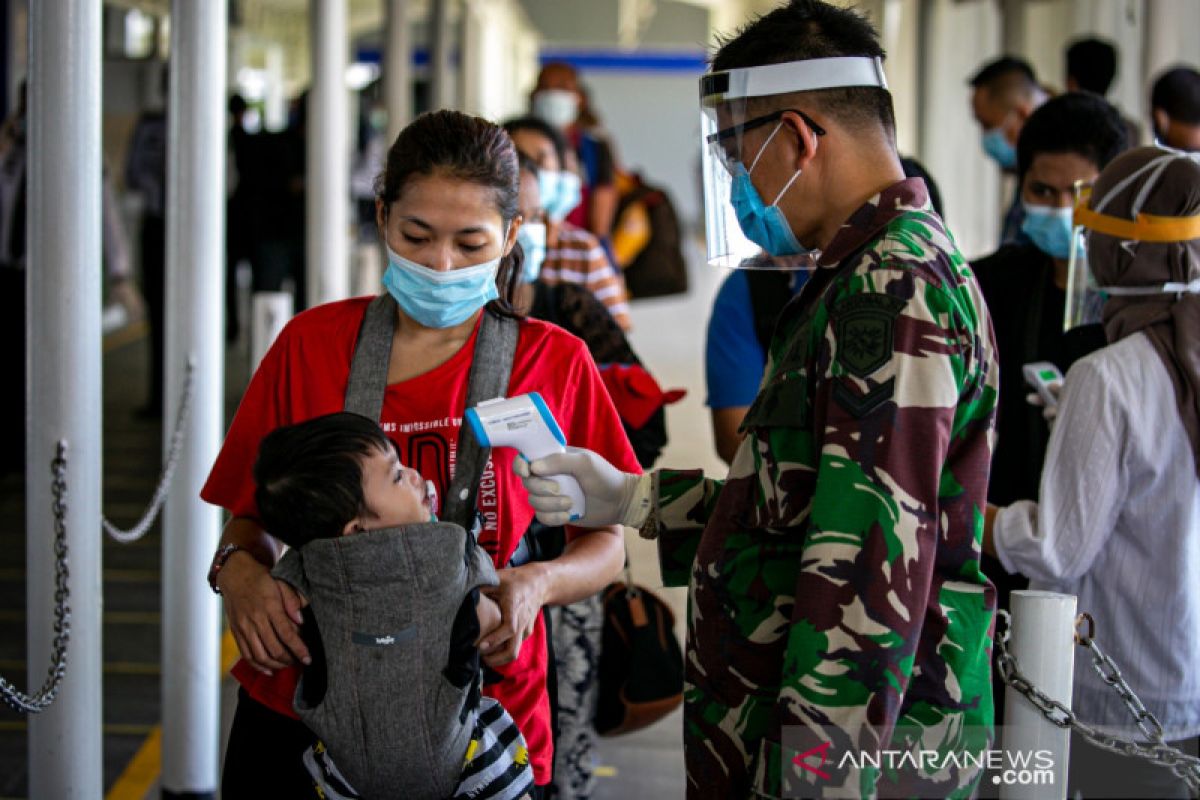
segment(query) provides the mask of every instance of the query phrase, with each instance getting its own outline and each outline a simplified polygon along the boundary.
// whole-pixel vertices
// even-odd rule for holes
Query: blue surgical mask
[[[537,174],[540,203],[540,208],[548,214],[556,205],[561,183],[561,172],[553,170],[539,168]]]
[[[551,195],[543,195],[542,205],[551,221],[559,222],[566,218],[580,203],[582,198],[582,182],[580,176],[569,169],[550,174],[556,176],[546,181],[551,184]]]
[[[430,328],[449,328],[464,322],[487,303],[500,297],[496,286],[496,276],[501,257],[472,267],[442,271],[431,269],[402,257],[387,247],[388,263],[382,283],[405,313],[420,324]]]
[[[545,223],[525,223],[518,229],[517,240],[521,245],[524,252],[524,260],[521,278],[522,283],[530,283],[538,278],[546,253],[547,232]]]
[[[777,203],[801,174],[798,169],[778,194],[771,206],[765,206],[750,178],[751,173],[780,127],[778,124],[755,158],[748,171],[740,162],[735,164],[731,192],[731,201],[741,229],[748,239],[762,248],[771,256],[785,256],[802,255],[810,252],[796,238]]]
[[[1017,165],[1017,155],[1015,147],[1009,142],[1005,136],[1003,129],[998,127],[985,131],[982,137],[982,145],[984,152],[1004,169],[1015,169]]]
[[[1063,208],[1029,204],[1022,201],[1025,217],[1021,228],[1041,251],[1052,258],[1065,259],[1069,258],[1073,226],[1073,209],[1069,207]]]

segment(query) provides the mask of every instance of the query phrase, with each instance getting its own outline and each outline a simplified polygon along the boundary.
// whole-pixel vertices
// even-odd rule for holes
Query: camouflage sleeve
[[[930,595],[941,524],[938,500],[964,375],[972,368],[973,333],[961,315],[952,290],[935,286],[910,271],[884,268],[856,271],[829,301],[829,313],[816,357],[813,424],[819,438],[818,470],[810,515],[803,525],[803,545],[778,699],[781,738],[764,737],[756,762],[756,787],[767,796],[803,796],[804,789],[781,787],[782,761],[831,744],[834,752],[873,750],[890,739],[912,671]],[[826,761],[823,767],[832,777],[821,786],[863,796],[874,795],[876,774]]]
[[[658,524],[657,541],[662,578],[665,586],[688,586],[692,566],[701,535],[723,486],[723,481],[706,478],[701,470],[680,470],[660,469],[653,474]]]

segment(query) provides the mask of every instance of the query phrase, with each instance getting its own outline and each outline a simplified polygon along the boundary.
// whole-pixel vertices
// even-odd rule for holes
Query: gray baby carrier
[[[479,698],[479,674],[452,681],[447,666],[455,617],[471,589],[499,583],[491,559],[476,543],[475,495],[490,451],[479,446],[469,425],[460,427],[454,477],[441,509],[444,522],[414,524],[311,542],[284,555],[272,574],[296,586],[310,601],[327,664],[327,686],[323,698],[313,703],[311,688],[302,677],[292,704],[303,722],[323,741],[339,770],[364,798],[445,798],[453,795],[476,721]],[[380,419],[397,306],[386,293],[372,301],[360,330],[346,394],[345,410]],[[469,377],[467,406],[506,392],[517,335],[516,321],[497,317],[485,310]]]

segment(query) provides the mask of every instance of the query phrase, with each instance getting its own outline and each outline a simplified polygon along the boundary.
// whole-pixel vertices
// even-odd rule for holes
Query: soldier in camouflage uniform
[[[975,278],[930,204],[921,179],[904,180],[892,143],[890,95],[876,123],[886,135],[864,133],[863,115],[845,107],[857,99],[878,110],[881,88],[790,93],[756,99],[760,136],[745,136],[734,159],[759,161],[774,139],[791,137],[787,160],[798,172],[823,174],[806,193],[794,176],[796,198],[775,201],[799,243],[821,248],[811,280],[778,320],[762,386],[743,423],[744,438],[724,482],[706,478],[698,471],[660,470],[644,477],[620,473],[587,450],[516,465],[545,524],[559,524],[569,505],[546,475],[573,474],[587,495],[583,525],[625,523],[657,538],[665,583],[690,586],[684,738],[689,797],[968,796],[975,790],[993,722],[989,663],[995,591],[980,569],[982,519],[993,438],[998,372],[990,322]],[[717,53],[713,72],[839,56],[882,57],[870,26],[855,14],[818,2],[797,0],[752,24]],[[876,768],[844,754],[885,750],[934,753],[915,768]],[[752,167],[756,191],[773,198],[789,175],[762,175]],[[785,128],[773,131],[759,121],[782,109]]]

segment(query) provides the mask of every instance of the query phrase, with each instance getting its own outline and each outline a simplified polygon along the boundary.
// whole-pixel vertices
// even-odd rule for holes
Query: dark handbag
[[[598,676],[598,696],[595,728],[600,735],[613,736],[638,730],[652,724],[668,714],[681,704],[683,696],[683,659],[680,646],[674,632],[674,615],[662,599],[648,590],[630,583],[616,582],[608,586],[604,593],[604,618]]]

